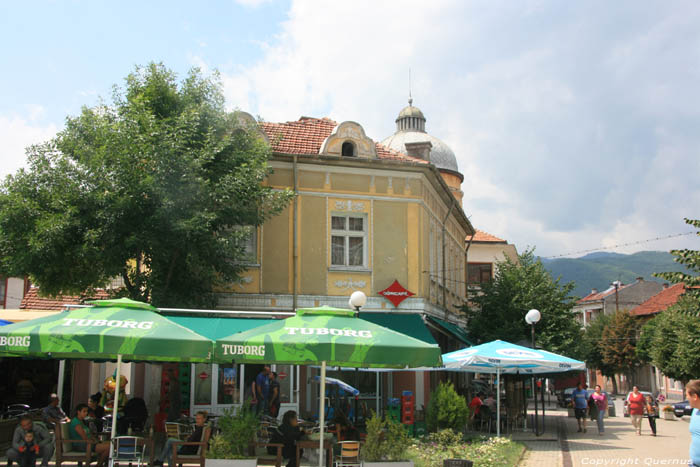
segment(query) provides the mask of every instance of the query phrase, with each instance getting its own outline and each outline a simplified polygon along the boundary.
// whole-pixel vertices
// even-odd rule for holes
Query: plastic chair
[[[354,466],[361,466],[362,464],[360,457],[360,441],[342,441],[338,443],[340,451],[339,456],[336,456],[335,463],[335,467]]]
[[[484,405],[479,407],[479,412],[478,416],[480,425],[480,430],[483,430],[485,424],[486,425],[489,433],[491,432],[491,421],[492,419],[491,414],[492,414],[491,410],[488,406]]]
[[[130,465],[135,464],[139,467],[146,464],[145,457],[146,443],[144,438],[133,436],[120,436],[112,439],[112,451],[109,462],[109,466],[112,467],[116,464],[128,463]]]

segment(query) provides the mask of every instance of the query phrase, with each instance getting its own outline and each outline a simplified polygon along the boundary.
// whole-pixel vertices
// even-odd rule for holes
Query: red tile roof
[[[337,123],[329,118],[322,118],[302,117],[297,121],[281,123],[275,123],[263,122],[259,124],[267,135],[274,152],[285,154],[299,154],[318,155],[325,139],[331,134]],[[410,156],[386,147],[378,143],[375,143],[378,158],[388,160],[395,160],[428,164],[428,162],[422,159]]]
[[[664,289],[630,311],[632,315],[642,316],[655,314],[665,310],[670,306],[676,303],[680,297],[685,291],[684,283],[679,283]]]
[[[20,309],[43,310],[52,310],[59,311],[63,309],[63,305],[68,304],[83,304],[85,301],[97,299],[105,299],[109,298],[109,294],[104,290],[97,290],[92,296],[84,295],[68,295],[53,297],[41,297],[39,296],[37,287],[31,287],[25,295],[20,304]]]
[[[615,287],[611,285],[609,288],[604,291],[600,292],[592,293],[584,297],[577,302],[578,303],[589,301],[594,301],[601,300],[610,295],[615,293]],[[625,288],[633,284],[623,284],[618,288],[618,292],[624,288]]]
[[[473,242],[478,242],[501,243],[507,243],[507,241],[503,239],[497,237],[486,232],[477,229],[473,238]]]

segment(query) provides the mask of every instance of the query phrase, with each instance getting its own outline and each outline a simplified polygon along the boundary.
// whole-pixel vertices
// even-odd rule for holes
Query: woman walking
[[[658,416],[658,407],[657,402],[653,399],[651,395],[647,395],[646,398],[646,406],[647,416],[652,433],[652,436],[656,436],[656,419]]]
[[[642,393],[640,393],[638,387],[635,385],[627,400],[628,404],[628,409],[631,421],[636,431],[637,435],[641,435],[641,421],[644,414],[645,403],[645,399]]]
[[[595,386],[595,391],[590,397],[594,403],[596,407],[597,411],[596,418],[598,430],[598,435],[603,435],[604,431],[604,417],[607,409],[608,403],[606,394],[602,393],[600,384]]]

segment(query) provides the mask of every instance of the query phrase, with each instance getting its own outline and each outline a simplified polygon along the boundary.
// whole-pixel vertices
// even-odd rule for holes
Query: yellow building
[[[466,238],[475,232],[461,206],[463,176],[459,173],[454,153],[441,141],[425,133],[425,119],[421,111],[409,103],[396,118],[396,132],[381,144],[369,138],[360,124],[352,121],[338,123],[329,119],[303,117],[296,121],[281,123],[259,123],[261,132],[274,151],[270,164],[273,170],[266,183],[275,188],[294,190],[298,195],[284,212],[268,221],[251,235],[247,268],[238,283],[218,292],[219,309],[240,312],[291,312],[297,308],[324,305],[347,307],[350,294],[358,289],[369,297],[361,315],[378,323],[439,344],[444,352],[468,346],[463,320],[458,311],[466,295]],[[415,390],[417,406],[424,405],[436,377],[427,374],[399,373],[381,380],[383,396],[399,395],[401,390]],[[301,399],[288,401],[293,408],[313,407],[314,387],[306,387],[307,369],[283,366],[282,371],[293,382],[283,391],[301,392]],[[388,298],[406,298],[396,306],[380,293],[396,282],[402,287]]]

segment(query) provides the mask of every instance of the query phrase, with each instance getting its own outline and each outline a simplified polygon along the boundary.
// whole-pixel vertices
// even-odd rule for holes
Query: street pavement
[[[622,416],[622,401],[618,398],[616,402],[616,417],[605,418],[605,433],[599,437],[595,422],[587,421],[587,433],[578,433],[576,420],[567,416],[566,410],[560,409],[548,412],[548,430],[539,442],[528,437],[522,439],[528,449],[520,465],[527,467],[543,466],[562,467],[593,465],[604,466],[616,466],[687,465],[690,436],[688,431],[689,417],[671,420],[657,419],[657,436],[652,438],[647,419],[642,420],[642,436],[636,435],[630,419]],[[552,441],[554,426],[558,427],[558,441]],[[519,439],[516,433],[513,439]]]

